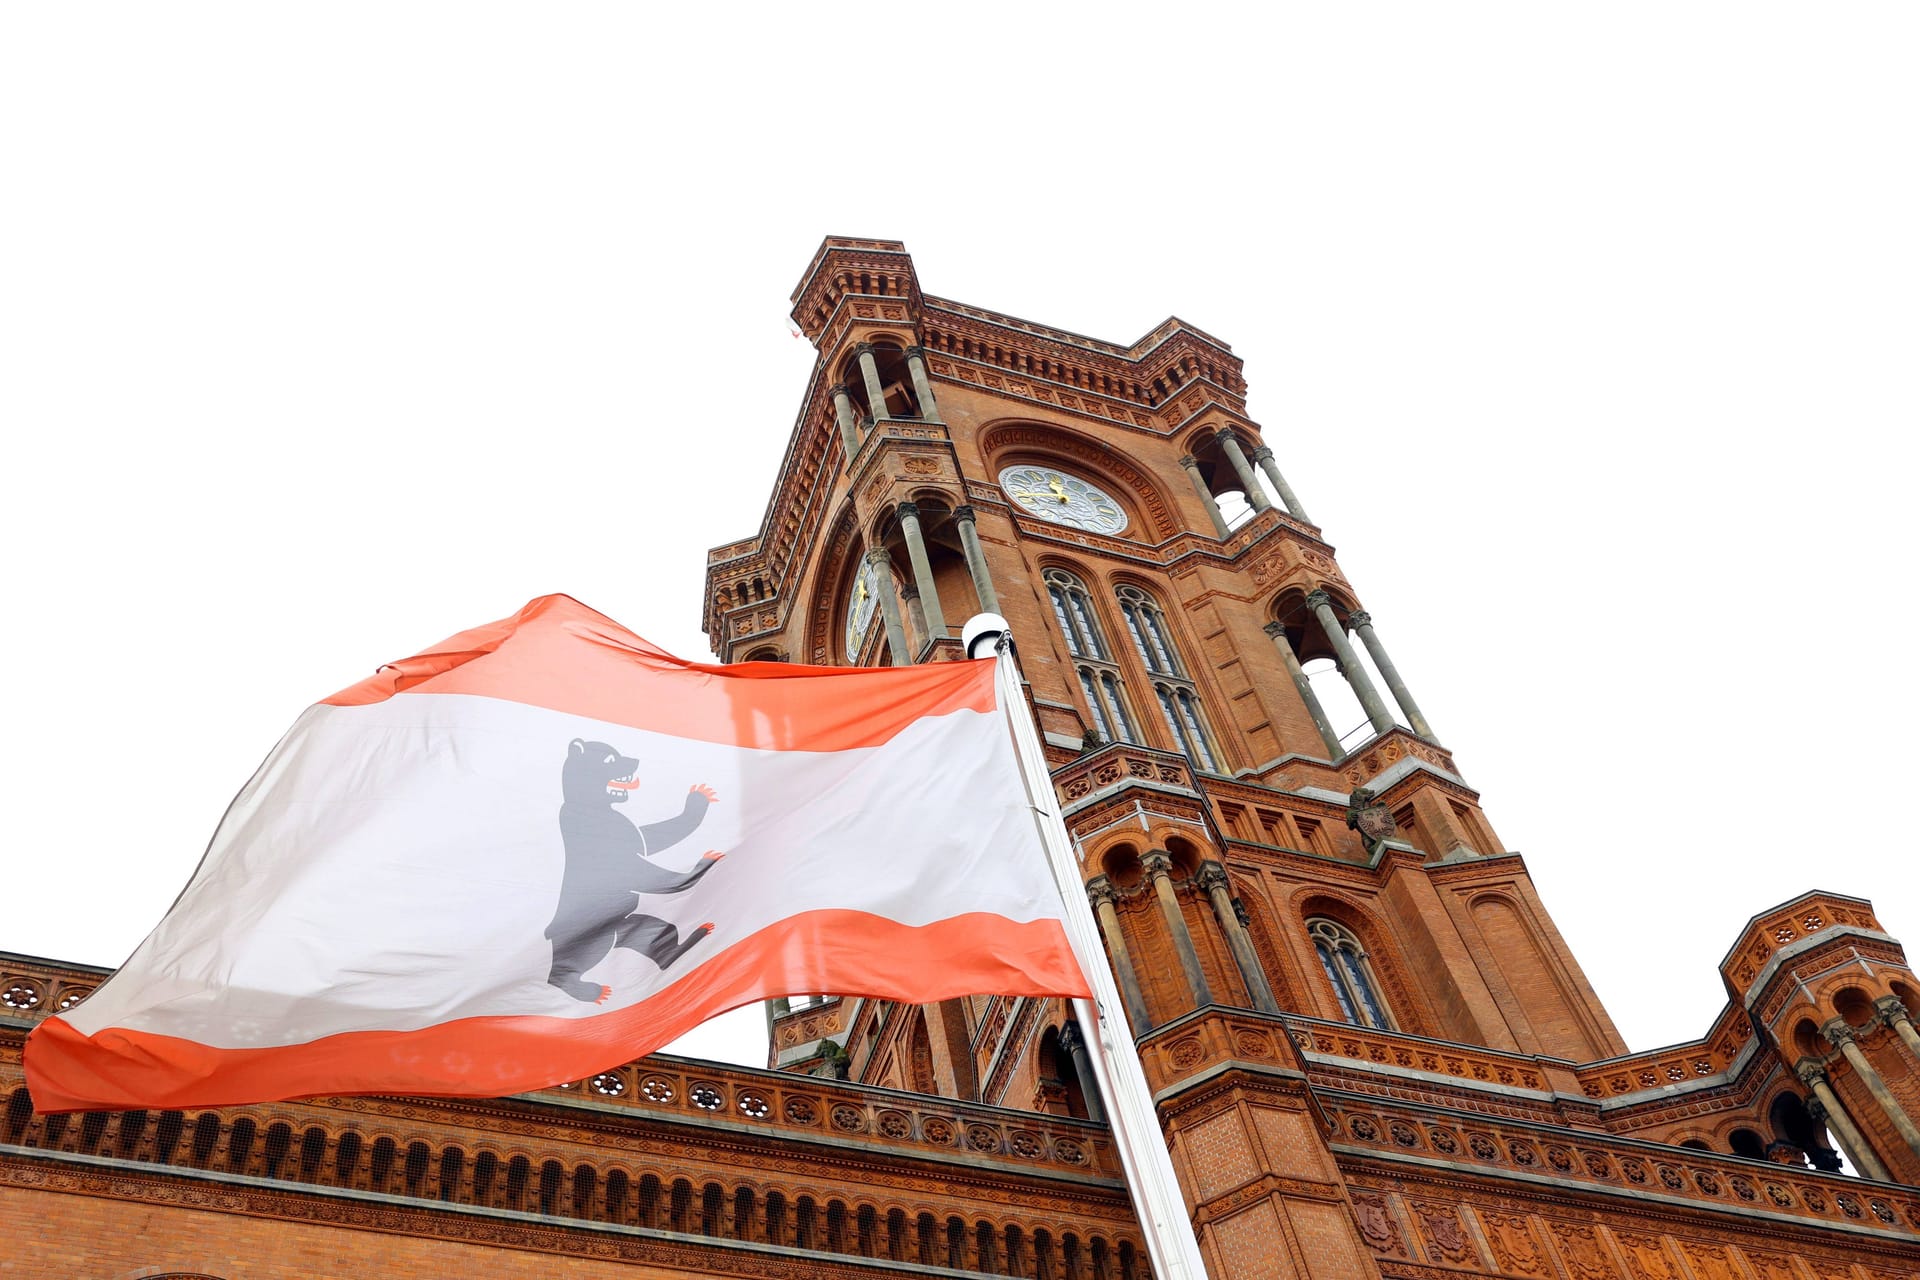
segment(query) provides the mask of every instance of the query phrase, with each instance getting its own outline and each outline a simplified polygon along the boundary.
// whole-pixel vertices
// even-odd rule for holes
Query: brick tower
[[[1083,875],[1210,1274],[1324,1280],[1916,1280],[1920,1275],[1920,983],[1864,899],[1812,892],[1753,917],[1719,967],[1729,1000],[1697,1041],[1629,1054],[1530,884],[1398,669],[1355,587],[1245,408],[1241,363],[1221,341],[1172,318],[1132,345],[1112,344],[925,295],[900,243],[828,238],[793,294],[793,316],[820,353],[759,534],[710,553],[706,626],[721,657],[850,665],[952,660],[960,623],[983,606],[1009,617]],[[767,1070],[657,1055],[508,1099],[330,1098],[193,1111],[37,1116],[20,1071],[21,1040],[37,1019],[87,999],[105,971],[0,952],[0,1203],[10,1214],[6,1275],[289,1280],[317,1275],[567,1277],[1019,1277],[1023,1280],[1147,1280],[1148,1268],[1081,1034],[1062,1002],[985,996],[919,1008],[827,994],[774,1004]]]
[[[1349,1172],[1369,1142],[1398,1158],[1472,1164],[1481,1149],[1550,1177],[1615,1166],[1615,1158],[1509,1134],[1463,1133],[1488,1113],[1595,1132],[1828,1170],[1840,1164],[1815,1117],[1824,1117],[1862,1172],[1912,1183],[1920,1172],[1920,1062],[1903,1010],[1913,997],[1903,955],[1861,902],[1819,894],[1779,909],[1763,941],[1793,959],[1728,969],[1729,1007],[1699,1044],[1631,1056],[1538,896],[1395,665],[1373,618],[1247,410],[1241,362],[1223,342],[1174,317],[1123,346],[926,295],[901,243],[829,237],[794,290],[792,317],[820,354],[761,536],[711,553],[707,628],[721,657],[835,664],[912,663],[956,658],[960,624],[983,608],[1009,618],[1090,896],[1204,1244],[1223,1275],[1264,1275],[1284,1255],[1298,1274],[1366,1274],[1361,1258],[1462,1262],[1472,1252],[1526,1275],[1524,1242],[1560,1231],[1516,1216],[1509,1234],[1484,1215],[1468,1229],[1427,1200],[1366,1190]],[[1099,1114],[1076,1027],[1059,1002],[983,999],[920,1010],[838,999],[772,1009],[774,1066],[1064,1115]],[[1572,1231],[1554,1245],[1574,1257],[1593,1234]],[[1694,1195],[1720,1174],[1674,1173]],[[1343,735],[1340,705],[1365,716]],[[1869,955],[1857,972],[1833,958]]]

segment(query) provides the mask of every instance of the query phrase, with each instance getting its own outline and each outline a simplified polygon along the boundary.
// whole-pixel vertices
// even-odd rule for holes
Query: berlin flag
[[[567,596],[546,596],[507,619],[457,635],[307,709],[231,805],[187,889],[120,970],[82,1005],[44,1021],[28,1038],[24,1066],[38,1110],[177,1108],[356,1093],[495,1096],[584,1077],[649,1052],[719,1012],[771,996],[830,991],[922,1003],[971,993],[1088,996],[1012,745],[1010,716],[1026,710],[1000,704],[992,659],[873,670],[680,661]]]

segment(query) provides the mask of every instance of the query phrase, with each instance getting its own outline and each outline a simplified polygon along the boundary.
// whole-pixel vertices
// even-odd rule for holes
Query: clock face
[[[1049,467],[1023,464],[1005,468],[998,477],[1001,487],[1018,505],[1031,514],[1050,522],[1102,534],[1117,534],[1126,528],[1127,518],[1119,503],[1093,484]]]
[[[861,647],[872,624],[876,607],[879,578],[876,566],[863,561],[850,589],[847,611],[847,624],[845,636],[845,651],[848,661],[856,660]]]

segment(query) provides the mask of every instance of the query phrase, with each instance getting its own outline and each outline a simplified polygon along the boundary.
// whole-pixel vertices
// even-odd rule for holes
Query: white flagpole
[[[963,643],[970,658],[991,644],[996,655],[998,699],[1006,711],[1023,778],[1039,832],[1064,903],[1067,937],[1095,995],[1092,1002],[1075,999],[1075,1013],[1090,1041],[1090,1057],[1157,1280],[1206,1280],[1207,1274],[1112,973],[1087,896],[1082,874],[1060,811],[1040,739],[1028,712],[1006,621],[993,613],[972,617],[963,629]]]

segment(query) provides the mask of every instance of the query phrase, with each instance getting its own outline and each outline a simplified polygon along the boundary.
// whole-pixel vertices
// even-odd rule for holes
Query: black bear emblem
[[[673,922],[635,912],[638,894],[680,893],[699,881],[724,855],[710,850],[692,872],[669,872],[646,859],[681,842],[698,827],[717,795],[701,783],[691,787],[680,815],[640,827],[615,810],[639,784],[633,778],[639,762],[607,744],[575,738],[570,744],[562,771],[563,801],[558,818],[565,850],[565,869],[558,905],[545,935],[552,942],[553,960],[548,982],[580,1001],[605,1002],[611,989],[581,977],[618,946],[650,957],[663,971],[712,931],[712,923],[703,923],[682,938]]]

